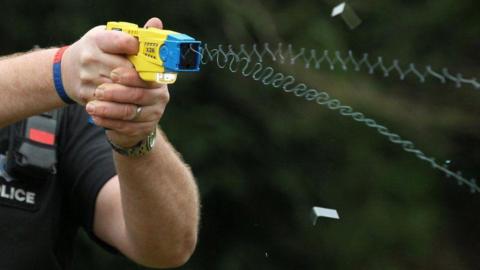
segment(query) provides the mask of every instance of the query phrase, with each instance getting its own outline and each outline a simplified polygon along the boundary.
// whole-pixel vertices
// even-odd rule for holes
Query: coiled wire
[[[260,46],[253,44],[251,48],[247,48],[245,44],[241,44],[237,54],[239,58],[246,58],[252,61],[263,62],[266,57],[275,62],[292,64],[303,63],[305,68],[312,68],[319,69],[325,64],[330,70],[334,70],[338,67],[345,71],[352,69],[356,71],[360,71],[366,69],[369,74],[381,73],[385,77],[396,74],[401,80],[405,80],[408,76],[418,79],[421,83],[425,83],[429,79],[434,79],[444,84],[450,81],[454,83],[457,88],[461,88],[464,85],[471,85],[475,90],[480,90],[480,82],[475,78],[464,78],[461,73],[453,74],[446,68],[439,70],[434,70],[429,64],[419,69],[415,63],[409,63],[406,67],[401,65],[399,60],[394,60],[390,63],[385,62],[383,57],[372,57],[366,52],[360,57],[355,56],[351,50],[345,55],[338,51],[333,52],[328,50],[324,50],[320,52],[314,49],[301,48],[296,51],[290,43],[285,50],[282,42],[271,46],[268,42]]]
[[[210,49],[206,43],[200,51],[191,50],[200,55],[202,64],[207,64],[213,62],[219,68],[228,70],[233,73],[239,73],[246,78],[250,78],[261,83],[266,86],[270,86],[292,94],[307,101],[314,102],[331,110],[336,111],[341,115],[363,124],[370,128],[374,129],[381,135],[387,138],[391,143],[399,145],[405,151],[413,154],[419,159],[429,164],[432,168],[440,171],[450,178],[455,179],[459,185],[464,185],[469,188],[471,193],[480,192],[480,189],[475,178],[468,179],[464,177],[461,171],[455,171],[450,170],[446,162],[443,166],[435,160],[435,158],[428,156],[422,151],[411,141],[403,139],[400,135],[391,131],[385,126],[380,124],[375,120],[364,115],[363,113],[355,111],[352,107],[342,104],[340,100],[331,97],[327,92],[311,88],[303,83],[298,83],[293,76],[284,74],[276,71],[273,67],[265,65],[261,62],[266,53],[273,57],[280,56],[281,54],[272,52],[267,45],[261,54],[256,48],[250,52],[246,52],[244,45],[240,47],[239,51],[235,51],[232,45],[228,45],[226,49],[221,45]],[[253,61],[254,54],[258,58],[256,62]],[[343,66],[348,62],[342,62]],[[283,59],[288,59],[282,55]],[[332,66],[336,62],[331,62]]]

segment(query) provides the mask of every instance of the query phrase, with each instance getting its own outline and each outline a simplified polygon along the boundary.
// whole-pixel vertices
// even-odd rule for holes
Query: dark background
[[[194,172],[202,195],[202,219],[198,247],[192,258],[182,269],[370,269],[477,269],[480,262],[479,194],[471,195],[468,190],[379,135],[376,131],[323,107],[219,68],[209,63],[197,74],[181,74],[177,83],[170,87],[171,100],[161,126]],[[115,19],[143,24],[151,16],[161,17],[167,29],[189,34],[210,45],[223,44],[283,43],[310,49],[346,52],[351,49],[357,56],[367,52],[374,59],[380,56],[389,64],[396,58],[405,66],[412,61],[420,67],[431,65],[438,69],[446,67],[454,74],[461,73],[467,78],[479,75],[480,21],[478,14],[480,2],[459,0],[415,1],[349,1],[364,23],[351,31],[341,18],[330,18],[330,11],[341,1],[261,1],[257,0],[133,1],[72,0],[4,1],[0,5],[1,55],[30,50],[33,46],[47,47],[73,43],[92,27]],[[451,168],[461,170],[466,177],[478,177],[480,173],[479,91],[467,85],[459,89],[452,83],[442,84],[435,80],[421,83],[412,76],[403,81],[394,75],[385,78],[379,73],[331,70],[325,65],[318,70],[294,66],[276,65],[283,72],[290,72],[311,87],[327,91],[334,97],[377,120],[416,145],[439,162],[451,160]],[[75,269],[145,269],[119,256],[112,255],[95,246],[81,233],[76,245]],[[310,217],[312,205],[338,209],[341,220],[320,219],[314,227]]]

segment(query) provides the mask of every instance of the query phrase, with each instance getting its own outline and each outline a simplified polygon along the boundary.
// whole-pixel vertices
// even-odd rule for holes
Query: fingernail
[[[112,81],[117,82],[119,80],[120,76],[120,74],[116,71],[112,71],[110,75],[110,79],[111,77]]]
[[[95,112],[95,106],[93,102],[88,102],[90,103],[87,103],[86,107],[86,111],[90,114],[91,114]]]
[[[100,100],[103,99],[104,95],[104,88],[101,86],[97,88],[94,93],[95,98]]]

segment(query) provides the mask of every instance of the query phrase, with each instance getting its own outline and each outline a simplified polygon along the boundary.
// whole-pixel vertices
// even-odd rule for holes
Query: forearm
[[[47,49],[30,52],[25,54],[8,57],[0,58],[0,91],[1,95],[0,102],[0,128],[14,122],[32,115],[51,110],[62,106],[63,104],[54,90],[52,75],[52,62],[56,49]]]
[[[162,261],[170,265],[172,261],[182,265],[193,251],[196,243],[199,215],[199,201],[197,188],[190,170],[183,162],[177,153],[161,134],[157,139],[154,149],[146,155],[140,158],[130,158],[115,154],[115,160],[119,177],[125,227],[128,239],[138,254],[133,255],[134,259],[142,261],[146,264],[158,265]]]

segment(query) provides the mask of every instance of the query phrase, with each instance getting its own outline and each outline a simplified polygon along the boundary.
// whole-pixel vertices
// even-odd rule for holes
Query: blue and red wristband
[[[66,92],[63,85],[61,69],[61,62],[63,54],[68,47],[69,46],[64,46],[57,51],[54,57],[53,64],[53,78],[55,89],[60,98],[66,103],[68,104],[72,104],[77,103],[69,97]]]

